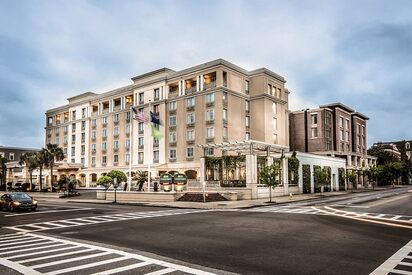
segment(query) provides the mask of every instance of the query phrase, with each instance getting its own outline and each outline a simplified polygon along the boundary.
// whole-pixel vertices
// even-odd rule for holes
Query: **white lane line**
[[[10,243],[15,243],[21,241],[23,241],[33,239],[36,237],[24,237],[22,238],[17,238],[4,240],[0,241],[0,247],[1,245],[1,244]]]
[[[396,220],[402,217],[403,216],[397,215],[389,219],[392,220]]]
[[[10,250],[14,250],[18,248],[22,248],[35,246],[40,244],[44,244],[55,243],[55,241],[50,241],[39,243],[39,242],[43,241],[39,239],[40,240],[36,240],[37,243],[34,243],[22,245],[17,246],[7,247],[1,249],[2,251],[2,252]]]
[[[401,248],[387,260],[370,274],[371,275],[376,275],[387,274],[391,272],[395,273],[404,274],[411,274],[411,272],[409,271],[405,271],[408,273],[404,273],[404,271],[394,268],[399,264],[405,264],[400,262],[412,251],[412,241],[408,242],[405,246]]]
[[[74,255],[91,251],[96,250],[91,248],[85,248],[87,249],[78,250],[70,252],[53,255],[44,256],[40,257],[27,259],[25,260],[17,261],[17,263],[21,263],[19,264],[26,263],[47,259],[72,255]],[[48,250],[47,252],[49,252]]]
[[[52,247],[54,247],[62,245],[61,243],[59,243],[55,244],[46,246],[41,246],[32,248],[28,248],[14,251],[6,252],[7,253],[0,252],[0,255],[4,254],[13,253],[13,254],[16,253],[22,252],[35,250],[40,249],[44,249]],[[5,257],[8,259],[10,259],[10,257]],[[19,257],[22,257],[20,254]],[[54,240],[53,242],[55,242]]]
[[[68,220],[59,220],[61,221],[57,221],[59,222],[71,224],[76,225],[85,225],[82,223],[76,222]]]
[[[56,227],[67,227],[67,225],[63,225],[58,223],[50,222],[45,222],[42,224],[50,225]]]
[[[152,272],[145,274],[146,275],[161,275],[169,273],[176,271],[175,269],[171,268],[166,268],[164,269]]]
[[[148,265],[152,263],[146,262],[140,262],[140,263],[129,265],[126,266],[100,272],[92,274],[90,275],[108,275],[115,274],[129,270],[142,267]]]
[[[111,254],[113,253],[109,252],[102,252],[100,253],[92,254],[73,258],[56,261],[46,263],[30,266],[31,268],[36,269],[60,264],[72,262],[80,260],[88,259]],[[61,256],[60,254],[59,256]]]
[[[0,259],[0,265],[8,267],[17,271],[25,275],[40,275],[41,273],[31,269],[27,267],[11,261],[1,258]]]
[[[37,238],[33,238],[29,240],[15,242],[7,243],[0,244],[0,248],[12,245],[16,245],[28,243],[37,242],[41,240]]]
[[[25,213],[11,214],[3,215],[6,217],[18,216],[27,215],[32,215],[48,213],[54,213],[67,212],[78,211],[82,211],[91,210],[95,208],[75,208],[73,209],[68,209],[58,210],[54,210],[38,211]]]
[[[130,258],[124,256],[122,257],[120,257],[103,261],[87,264],[82,265],[54,271],[46,273],[44,274],[51,275],[55,275],[70,272],[97,266],[122,261]]]
[[[6,234],[0,235],[0,240],[4,240],[18,238],[22,237],[24,233],[18,232],[17,232],[10,234]]]
[[[66,247],[55,249],[43,251],[30,253],[20,254],[13,256],[9,257],[5,257],[5,259],[12,260],[10,259],[22,258],[35,255],[44,254],[61,251],[68,250],[76,248],[76,246],[72,246],[70,247]],[[50,257],[52,257],[51,255]]]

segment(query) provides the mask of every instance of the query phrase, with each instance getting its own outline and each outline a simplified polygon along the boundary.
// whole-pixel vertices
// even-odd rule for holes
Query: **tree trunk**
[[[53,175],[53,169],[54,163],[50,163],[50,172],[51,178],[50,182],[51,186],[51,190],[53,191],[53,178],[54,180]]]
[[[30,191],[32,191],[32,173],[34,172],[30,171],[29,173],[30,177]]]
[[[272,203],[272,188],[270,185],[269,189],[270,187],[269,191],[270,201],[268,202]]]
[[[43,168],[41,165],[39,169],[40,184],[40,193],[42,190],[42,172]]]

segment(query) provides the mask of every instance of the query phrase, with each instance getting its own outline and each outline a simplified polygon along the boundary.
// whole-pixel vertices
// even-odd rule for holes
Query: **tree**
[[[49,161],[50,155],[49,157],[49,152],[45,149],[43,148],[42,150],[36,153],[37,158],[39,166],[40,187],[40,191],[42,191],[42,187],[43,182],[42,175],[43,169],[46,167],[48,167]]]
[[[97,186],[98,185],[104,186],[107,189],[113,181],[113,179],[111,177],[107,176],[103,176],[99,178],[97,182]]]
[[[6,180],[7,168],[6,164],[8,161],[6,157],[0,156],[0,178],[1,182],[0,186],[0,190],[6,190]]]
[[[26,153],[25,153],[21,156],[19,164],[22,165],[24,164],[26,168],[29,173],[30,177],[30,185],[29,189],[32,190],[33,188],[33,184],[32,179],[33,175],[33,171],[39,167],[39,164],[37,156],[35,152],[28,152]]]
[[[279,185],[279,178],[278,178],[280,171],[280,167],[276,163],[272,163],[274,164],[265,167],[261,170],[259,175],[261,183],[268,187],[269,187],[270,204],[272,201],[272,188],[274,188]]]
[[[65,158],[63,149],[56,144],[50,144],[50,143],[46,145],[46,149],[48,153],[48,158],[47,160],[48,162],[46,166],[50,168],[51,181],[51,185],[53,188],[54,178],[53,173],[53,169],[55,165],[55,162],[64,160],[64,158]]]
[[[315,166],[313,174],[314,174],[314,179],[316,184],[321,186],[322,187],[330,185],[330,176],[329,167],[325,167]],[[321,192],[323,192],[323,188],[321,188]]]
[[[138,185],[138,191],[142,191],[143,185],[144,183],[148,181],[148,172],[146,171],[139,171],[141,170],[137,171],[135,177],[134,176],[133,180],[136,180]]]
[[[114,180],[116,178],[118,183],[123,182],[127,182],[127,177],[125,173],[119,170],[112,170],[105,176],[108,176]]]
[[[379,144],[369,149],[368,150],[367,154],[373,156],[377,157],[377,165],[384,165],[388,163],[394,162],[399,160],[397,156],[393,153],[392,153],[394,149],[392,145],[386,144]]]
[[[352,188],[357,188],[355,187],[356,185],[356,180],[357,176],[355,172],[351,171],[348,170],[346,173],[345,177],[347,181],[351,183],[352,184]]]
[[[288,159],[288,174],[289,182],[294,185],[297,185],[299,181],[299,175],[298,171],[300,162],[296,156],[296,152],[295,151],[291,154],[293,155]]]
[[[365,172],[368,178],[368,181],[372,182],[373,189],[377,184],[379,178],[381,169],[379,167],[375,166],[372,166],[368,168],[370,169],[365,170]]]

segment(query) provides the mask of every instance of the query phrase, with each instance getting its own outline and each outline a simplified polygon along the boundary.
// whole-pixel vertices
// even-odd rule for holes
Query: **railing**
[[[216,87],[216,81],[214,81],[207,84],[204,84],[203,87],[204,90],[211,89]]]
[[[193,87],[185,89],[185,94],[187,94],[192,93],[196,91],[196,86]]]
[[[106,114],[109,113],[109,108],[104,109],[102,110],[102,114]]]
[[[115,111],[121,110],[121,105],[117,105],[119,106],[114,106],[113,109]]]

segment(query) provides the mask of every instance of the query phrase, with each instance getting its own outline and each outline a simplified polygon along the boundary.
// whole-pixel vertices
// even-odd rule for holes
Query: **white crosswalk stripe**
[[[408,260],[412,259],[412,257],[407,255],[409,254],[412,255],[412,239],[411,241],[399,250],[386,261],[371,273],[370,275],[379,275],[391,273],[396,274],[408,274],[408,275],[412,274],[412,272],[404,270],[406,266],[407,270],[411,270],[407,268],[412,266],[412,263],[409,263]]]
[[[79,218],[56,220],[46,222],[42,222],[19,225],[8,227],[4,227],[6,228],[14,230],[21,232],[32,232],[48,230],[70,227],[87,225],[118,221],[137,219],[148,218],[153,218],[157,217],[178,215],[205,212],[213,210],[193,209],[173,209],[175,210],[152,211],[109,215],[95,216]]]
[[[39,274],[56,275],[70,272],[74,272],[80,274],[115,274],[127,271],[133,274],[166,274],[174,272],[207,275],[212,273],[189,267],[168,262],[163,260],[152,258],[137,254],[114,249],[61,239],[27,232],[24,236],[38,241],[37,246],[31,248],[31,250],[19,250],[1,251],[0,258],[0,270],[2,265],[15,270],[23,274]],[[51,242],[56,246],[64,246],[58,249],[48,249]],[[15,239],[14,245],[22,242],[21,239]],[[0,241],[4,240],[0,234]],[[38,250],[35,254],[32,250]]]

